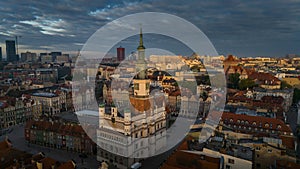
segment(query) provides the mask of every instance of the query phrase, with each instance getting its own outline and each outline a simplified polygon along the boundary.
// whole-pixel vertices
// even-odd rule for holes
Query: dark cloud
[[[300,37],[300,2],[295,0],[251,1],[230,0],[222,2],[210,1],[206,0],[202,1],[159,0],[147,1],[119,1],[115,0],[111,1],[105,0],[100,1],[82,0],[61,0],[47,1],[43,0],[37,1],[14,1],[0,1],[0,43],[4,43],[5,39],[10,39],[17,35],[21,35],[20,43],[31,49],[42,49],[46,46],[59,50],[72,50],[76,51],[95,31],[105,24],[117,18],[130,14],[141,12],[163,12],[173,14],[183,18],[191,22],[201,29],[210,39],[216,47],[219,52],[226,54],[230,53],[242,56],[265,55],[279,56],[288,53],[300,53],[299,45]],[[131,45],[129,48],[135,49]]]

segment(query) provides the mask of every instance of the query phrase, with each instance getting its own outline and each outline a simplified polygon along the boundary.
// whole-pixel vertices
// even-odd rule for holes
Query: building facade
[[[19,59],[16,53],[16,49],[15,42],[14,40],[8,40],[4,41],[6,42],[6,54],[7,58],[6,56],[8,62],[17,62]]]
[[[125,48],[124,48],[120,46],[121,47],[117,48],[117,60],[120,62],[124,60],[125,58]]]
[[[51,116],[61,112],[61,111],[66,105],[66,94],[65,92],[61,92],[58,94],[46,92],[43,92],[39,93],[33,93],[31,97],[34,100],[42,105],[42,112],[44,115]]]
[[[26,121],[38,118],[41,115],[42,111],[42,107],[40,103],[35,101],[31,99],[24,99],[18,98],[16,99],[15,99],[10,102],[4,101],[0,101],[0,129],[4,129],[9,127],[12,126],[25,123]]]
[[[53,148],[62,149],[70,151],[85,153],[90,154],[94,154],[96,151],[96,147],[95,143],[91,140],[81,126],[76,124],[65,124],[57,122],[41,121],[37,121],[33,120],[26,123],[25,128],[25,140],[29,143],[36,144]]]

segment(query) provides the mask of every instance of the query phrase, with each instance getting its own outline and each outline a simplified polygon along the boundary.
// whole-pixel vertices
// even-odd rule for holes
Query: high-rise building
[[[0,46],[0,62],[2,62],[2,48]]]
[[[36,53],[32,53],[27,51],[26,53],[21,53],[21,61],[24,62],[34,62],[38,60],[38,57]]]
[[[119,61],[123,61],[125,58],[125,48],[124,48],[120,46],[121,47],[117,48],[117,60]]]
[[[56,56],[56,62],[59,63],[68,63],[70,59],[69,54],[64,54]]]
[[[51,52],[50,54],[52,57],[52,62],[55,62],[57,58],[57,56],[61,56],[62,54],[62,52]]]
[[[15,41],[13,40],[6,40],[6,51],[7,61],[10,62],[15,62],[19,60],[18,56],[16,54],[16,50]]]

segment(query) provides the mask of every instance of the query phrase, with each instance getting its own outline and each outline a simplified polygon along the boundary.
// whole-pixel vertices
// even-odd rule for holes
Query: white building
[[[150,95],[150,79],[147,79],[144,60],[145,58],[145,47],[143,46],[142,35],[140,33],[140,44],[138,47],[138,57],[137,72],[139,72],[133,80],[133,89],[127,96],[127,100],[131,105],[119,108],[115,106],[107,107],[104,104],[99,106],[99,127],[97,131],[97,143],[99,146],[97,160],[100,161],[106,161],[118,168],[128,168],[140,158],[144,158],[156,155],[164,152],[166,145],[166,115],[164,98],[165,98],[164,94],[160,95]],[[124,99],[122,96],[126,97],[123,90],[113,90],[117,96],[120,91],[119,97],[113,98],[117,105],[123,104]],[[117,99],[123,100],[120,103]]]
[[[252,161],[252,151],[249,150],[249,148],[238,146],[240,148],[235,148],[231,151],[226,151],[220,152],[212,149],[204,148],[203,151],[204,154],[218,156],[222,156],[224,160],[224,169],[252,169],[253,162]]]

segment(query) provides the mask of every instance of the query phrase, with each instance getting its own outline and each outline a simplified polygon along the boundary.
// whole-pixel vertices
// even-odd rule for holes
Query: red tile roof
[[[225,62],[231,62],[236,61],[237,63],[238,60],[236,58],[235,59],[233,55],[229,55],[224,61]]]
[[[276,160],[276,167],[282,169],[295,169],[300,168],[300,164],[295,163],[295,162],[284,160]]]
[[[268,85],[276,84],[280,82],[280,80],[271,74],[269,73],[257,72],[253,72],[249,74],[248,77],[248,78],[252,80],[256,80],[263,84],[270,84]]]
[[[43,167],[43,169],[52,169],[52,166],[55,166],[57,162],[57,161],[49,157],[45,157],[47,158],[43,158],[43,159],[39,161],[42,163]]]
[[[57,169],[75,169],[76,167],[76,163],[75,165],[74,161],[71,160],[59,166]]]
[[[222,120],[225,124],[240,125],[247,127],[253,127],[271,130],[274,130],[282,132],[286,132],[287,134],[292,133],[292,129],[281,120],[273,118],[264,117],[258,116],[250,116],[241,114],[227,113],[224,112],[222,116]],[[241,123],[243,121],[244,121],[244,124]],[[241,122],[239,123],[238,121],[240,121]]]
[[[280,136],[281,141],[282,139],[282,144],[286,146],[286,148],[293,150],[295,149],[295,141],[296,141],[295,137],[291,136],[287,136],[281,135],[283,136]]]
[[[33,126],[34,130],[45,130],[55,132],[60,134],[76,136],[77,137],[81,137],[83,133],[84,134],[86,138],[87,136],[84,130],[80,125],[72,124],[63,124],[55,122],[43,121],[28,121],[25,126],[25,129],[27,129],[31,130]]]

